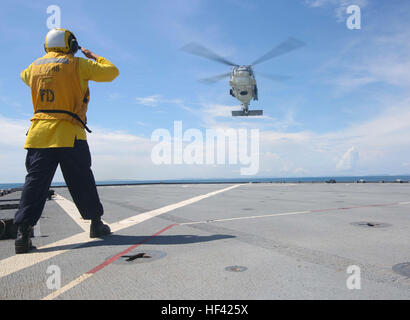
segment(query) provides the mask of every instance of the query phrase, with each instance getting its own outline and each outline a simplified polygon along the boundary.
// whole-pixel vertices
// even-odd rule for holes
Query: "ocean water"
[[[331,177],[296,177],[288,178],[290,177],[274,178],[242,178],[220,179],[217,178],[213,179],[193,179],[171,180],[122,180],[100,181],[96,181],[97,185],[112,185],[135,184],[171,184],[176,183],[180,184],[185,183],[227,183],[231,182],[236,183],[246,183],[250,182],[261,183],[265,182],[266,183],[272,182],[273,183],[303,183],[326,182],[332,179],[336,181],[336,183],[359,182],[371,182],[375,183],[386,182],[395,182],[399,181],[407,183],[410,181],[410,175],[392,175],[390,176],[353,176]],[[0,183],[0,189],[5,189],[22,188],[24,183]],[[52,186],[65,186],[65,182],[57,182],[52,184]]]

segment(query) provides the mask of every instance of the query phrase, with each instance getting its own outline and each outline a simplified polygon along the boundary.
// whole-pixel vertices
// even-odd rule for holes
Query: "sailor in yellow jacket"
[[[110,233],[110,227],[102,223],[103,208],[99,198],[93,174],[91,168],[91,158],[85,130],[91,132],[87,126],[86,114],[90,97],[88,81],[107,82],[113,81],[119,74],[118,69],[109,61],[84,48],[80,48],[73,33],[64,29],[57,28],[51,30],[47,33],[44,46],[47,53],[42,57],[34,61],[28,68],[21,72],[21,78],[31,89],[34,114],[31,120],[32,124],[27,134],[25,145],[27,151],[26,164],[27,174],[21,197],[19,208],[15,215],[14,223],[18,226],[18,234],[15,244],[16,254],[25,253],[33,249],[30,238],[32,228],[40,218],[48,195],[48,191],[56,170],[59,164],[72,198],[83,218],[91,220],[90,237],[100,237]],[[91,60],[74,57],[79,48],[85,56]]]

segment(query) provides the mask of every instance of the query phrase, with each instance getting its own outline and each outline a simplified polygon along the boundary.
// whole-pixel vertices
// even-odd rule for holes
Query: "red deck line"
[[[132,250],[138,247],[146,242],[151,239],[157,236],[175,226],[177,224],[172,224],[150,236],[146,238],[139,243],[131,246],[125,250],[121,252],[109,259],[87,272],[85,273],[88,274],[94,274],[115,261]]]

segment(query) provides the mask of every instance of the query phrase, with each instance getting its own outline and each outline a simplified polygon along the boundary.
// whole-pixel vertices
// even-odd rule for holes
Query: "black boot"
[[[90,238],[98,238],[112,233],[109,226],[104,224],[101,220],[102,219],[93,219],[91,223],[90,232]]]
[[[17,233],[17,237],[15,241],[15,253],[18,254],[28,253],[31,250],[36,248],[32,246],[32,243],[30,238],[32,235],[32,226],[31,226],[27,224],[22,224],[18,226]]]

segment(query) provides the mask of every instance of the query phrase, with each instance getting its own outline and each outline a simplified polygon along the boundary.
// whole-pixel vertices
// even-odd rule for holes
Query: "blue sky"
[[[203,131],[213,128],[256,128],[260,130],[260,169],[257,176],[270,177],[387,174],[410,173],[410,74],[410,3],[406,1],[356,0],[277,0],[273,1],[223,0],[91,1],[1,1],[0,8],[0,38],[2,45],[2,70],[0,77],[0,140],[0,183],[24,181],[24,138],[32,111],[30,91],[19,79],[19,72],[43,54],[43,42],[47,30],[47,6],[55,4],[61,8],[61,26],[74,32],[81,45],[110,60],[120,69],[120,76],[112,83],[90,83],[91,97],[87,121],[94,132],[88,137],[93,156],[93,168],[97,180],[122,179],[239,178],[238,166],[174,165],[154,165],[150,157],[153,144],[150,137],[155,129],[164,128],[172,132],[174,121],[182,121],[183,129],[195,128]],[[239,108],[239,103],[229,95],[228,80],[209,86],[196,80],[229,71],[229,67],[182,52],[179,48],[192,41],[198,42],[238,64],[248,64],[290,36],[303,40],[308,46],[257,66],[255,72],[289,75],[291,79],[280,84],[258,76],[259,100],[251,107],[264,110],[264,118],[231,118],[230,111]],[[360,5],[362,16],[360,30],[349,30],[346,25],[346,8],[352,4]],[[63,180],[59,172],[54,181]]]

